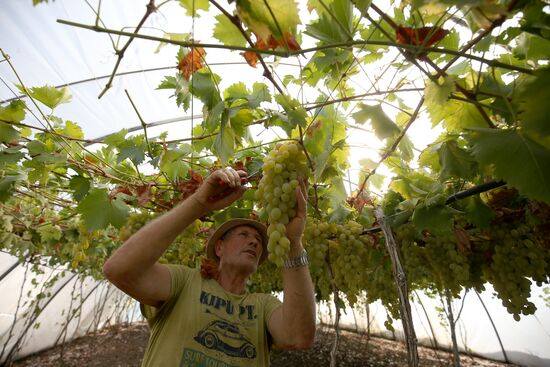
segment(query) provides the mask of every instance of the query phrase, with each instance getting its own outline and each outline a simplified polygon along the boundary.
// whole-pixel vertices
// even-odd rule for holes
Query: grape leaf
[[[550,53],[550,40],[540,37],[536,35],[523,32],[517,39],[518,44],[516,48],[513,49],[514,56],[521,60],[524,59],[535,61],[544,60],[548,60]]]
[[[301,103],[297,100],[290,97],[283,95],[279,94],[275,96],[276,103],[279,103],[285,112],[286,113],[289,125],[288,130],[286,128],[287,133],[292,130],[298,125],[305,128],[306,122],[307,113]]]
[[[245,83],[243,82],[239,82],[233,84],[226,89],[223,94],[226,101],[235,101],[240,99],[247,100],[250,93],[247,88]]]
[[[24,154],[18,151],[11,151],[7,149],[4,149],[4,150],[0,152],[0,168],[7,164],[15,164],[21,160],[24,156]]]
[[[344,183],[341,177],[334,176],[331,181],[329,187],[327,191],[327,195],[330,202],[330,208],[337,208],[341,206],[345,202],[347,195],[344,185]]]
[[[215,38],[225,45],[238,46],[242,47],[246,46],[246,40],[234,23],[226,16],[222,14],[215,16],[215,18],[217,21],[214,27],[213,33],[213,37]]]
[[[190,33],[175,33],[165,32],[164,31],[163,38],[173,41],[184,42],[188,41],[190,37]],[[157,48],[154,52],[159,53],[162,48],[169,44],[166,42],[160,42]]]
[[[140,135],[128,138],[116,145],[120,153],[117,156],[117,163],[121,162],[127,158],[131,160],[136,166],[143,162],[145,158],[145,152],[147,149],[147,145],[144,139],[144,135]]]
[[[401,130],[385,113],[382,109],[381,105],[370,106],[370,105],[361,104],[357,107],[361,109],[352,115],[356,122],[361,125],[370,120],[371,124],[376,135],[380,139],[386,139],[398,135]]]
[[[27,160],[22,163],[23,166],[29,169],[28,172],[28,180],[31,184],[37,181],[42,185],[46,185],[49,179],[50,172],[50,168],[42,162],[40,161],[39,157],[46,157],[46,154],[42,154],[36,157],[37,159]]]
[[[317,9],[320,14],[318,20],[313,22],[306,27],[306,31],[304,33],[327,44],[346,42],[353,39],[354,30],[352,21],[353,19],[353,13],[352,2],[345,0],[334,0],[328,7],[328,12],[323,5],[318,6]]]
[[[26,112],[25,110],[26,106],[24,102],[19,100],[11,101],[10,104],[6,106],[0,106],[0,121],[5,122],[14,122],[16,123],[22,121],[25,117]]]
[[[434,127],[444,120],[445,127],[451,132],[457,132],[470,127],[485,127],[486,123],[481,115],[474,105],[463,101],[451,100],[449,98],[455,87],[451,77],[441,79],[436,83],[430,81],[426,83],[425,92],[425,104],[428,111]]]
[[[294,0],[237,0],[237,12],[245,25],[260,39],[267,43],[271,35],[278,41],[283,39],[287,34],[296,35],[296,28],[300,21],[297,4]]]
[[[27,143],[27,150],[29,151],[29,155],[32,156],[36,156],[36,155],[49,152],[48,147],[44,143],[39,140],[34,140]]]
[[[465,215],[466,220],[477,228],[488,228],[494,216],[493,210],[489,207],[477,196],[471,196],[462,200],[460,204],[462,204]]]
[[[170,97],[176,97],[176,103],[179,108],[182,104],[185,111],[187,111],[190,105],[191,96],[189,90],[189,82],[185,79],[181,73],[177,73],[175,77],[171,76],[166,76],[164,80],[160,83],[157,89],[175,89],[174,94]]]
[[[237,100],[242,99],[247,101],[250,108],[254,109],[259,107],[262,102],[267,101],[271,101],[271,96],[268,88],[266,84],[257,82],[253,84],[252,93],[248,90],[246,86],[243,82],[239,82],[232,85],[224,91],[224,97],[226,101],[232,102]]]
[[[56,241],[60,240],[63,234],[59,225],[53,225],[50,223],[43,225],[39,226],[36,230],[39,234],[42,242]]]
[[[81,176],[75,176],[70,179],[69,184],[69,188],[73,191],[72,195],[74,199],[78,202],[82,200],[89,191],[91,186],[91,180],[85,177]]]
[[[224,101],[220,101],[210,110],[204,110],[204,121],[203,125],[206,133],[211,133],[217,130],[219,125],[220,119],[226,110]]]
[[[90,231],[107,228],[109,224],[119,228],[126,223],[129,212],[128,206],[121,200],[117,198],[110,199],[107,190],[102,188],[95,188],[90,191],[86,197],[81,200],[77,207],[76,211],[81,214],[87,229]]]
[[[217,85],[220,81],[220,77],[215,74],[213,74],[208,71],[203,70],[194,73],[192,83],[190,83],[190,89],[191,93],[198,97],[203,103],[206,109],[210,110],[218,103],[222,100],[218,90]]]
[[[550,67],[536,72],[534,76],[530,78],[518,96],[520,103],[520,119],[523,130],[531,134],[545,136],[550,136],[550,73]]]
[[[453,226],[453,216],[460,212],[445,205],[441,206],[436,206],[428,207],[420,205],[415,208],[412,217],[412,221],[419,231],[427,230],[433,234],[447,234],[452,232]]]
[[[550,149],[539,144],[520,131],[489,129],[473,129],[468,138],[472,145],[473,155],[480,165],[493,167],[495,176],[513,186],[522,194],[530,198],[550,203]]]
[[[14,190],[16,181],[22,179],[22,175],[6,175],[0,179],[0,202],[4,202],[6,201],[11,197]]]
[[[484,127],[488,125],[480,113],[472,103],[456,100],[448,100],[445,104],[432,106],[427,108],[431,118],[433,128],[443,120],[444,125],[449,132],[459,132],[465,129],[470,128]]]
[[[437,151],[441,145],[440,141],[439,143],[434,143],[427,146],[422,152],[419,157],[418,162],[420,166],[425,167],[429,167],[432,171],[436,172],[441,170],[440,160],[439,159],[439,155]]]
[[[207,11],[209,10],[209,5],[210,5],[208,0],[179,0],[179,5],[185,9],[186,11],[186,15],[190,17],[200,17],[197,13],[198,10],[202,10]]]
[[[161,156],[159,167],[160,171],[166,174],[170,179],[174,181],[180,179],[185,178],[187,174],[189,169],[188,165],[180,158],[186,154],[181,149],[174,149],[172,150],[165,150]]]
[[[83,131],[79,125],[71,121],[67,120],[65,124],[65,127],[58,132],[62,133],[62,134],[70,137],[79,139],[83,139],[84,137]]]
[[[426,107],[430,109],[435,107],[446,103],[451,95],[455,90],[455,85],[451,77],[441,77],[437,82],[437,83],[430,80],[426,82],[424,94]]]
[[[352,210],[345,206],[341,206],[336,209],[328,214],[327,219],[328,223],[342,223],[348,219],[352,214]]]
[[[222,164],[226,164],[231,156],[234,154],[235,142],[235,134],[231,128],[227,126],[227,122],[222,117],[222,122],[220,126],[220,130],[215,139],[212,148],[217,157],[219,157]]]
[[[120,144],[125,141],[126,133],[127,135],[128,131],[125,127],[124,129],[122,129],[118,132],[110,134],[111,135],[106,136],[103,142],[108,145],[111,146],[116,146]]]
[[[8,124],[3,122],[0,122],[0,142],[7,143],[9,143],[15,141],[19,138],[19,131],[14,128]]]
[[[470,179],[475,175],[475,161],[469,152],[459,147],[456,141],[451,141],[442,142],[437,152],[439,157],[439,162],[441,166],[440,177],[441,180],[445,180],[451,177]]]
[[[72,99],[69,88],[67,87],[63,87],[58,89],[52,86],[46,85],[42,87],[34,87],[26,89],[19,85],[17,86],[21,92],[25,94],[42,103],[53,110],[60,104],[70,102]]]
[[[253,83],[252,92],[248,98],[250,108],[254,109],[260,107],[261,102],[271,102],[271,96],[268,88],[266,84],[257,82]]]

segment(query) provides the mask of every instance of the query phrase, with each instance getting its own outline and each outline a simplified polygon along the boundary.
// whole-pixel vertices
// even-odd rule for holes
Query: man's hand
[[[296,188],[295,192],[296,198],[296,214],[289,222],[286,227],[287,236],[291,243],[291,247],[298,246],[301,244],[301,240],[305,227],[307,216],[307,190],[306,179],[299,179],[299,184]]]
[[[247,189],[243,186],[247,173],[241,170],[237,171],[230,167],[228,167],[213,172],[203,183],[192,196],[205,210],[209,211],[222,209],[228,206],[240,198]]]

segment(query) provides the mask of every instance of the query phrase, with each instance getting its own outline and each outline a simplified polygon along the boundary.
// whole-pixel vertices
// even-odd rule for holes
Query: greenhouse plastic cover
[[[127,128],[139,126],[140,122],[126,95],[128,90],[145,122],[163,124],[158,129],[150,128],[152,137],[169,128],[172,139],[188,136],[191,117],[200,115],[200,111],[182,111],[169,96],[169,92],[155,89],[165,75],[173,74],[176,63],[174,46],[160,47],[157,43],[136,39],[128,49],[118,71],[121,75],[115,78],[112,88],[99,100],[99,94],[107,82],[117,58],[106,35],[87,30],[74,28],[56,22],[58,18],[91,25],[95,24],[95,16],[83,1],[59,0],[33,7],[31,0],[5,1],[0,1],[0,46],[8,55],[17,72],[26,86],[70,85],[73,102],[58,107],[55,112],[57,116],[75,121],[81,126],[86,137],[92,139]],[[125,297],[106,283],[82,278],[63,269],[42,268],[44,274],[33,274],[32,269],[9,254],[0,253],[0,295],[0,343],[3,351],[0,364],[12,349],[15,357],[21,357],[73,338],[107,324],[135,320],[135,310]],[[457,330],[460,347],[471,353],[500,360],[505,359],[488,315],[492,318],[509,361],[528,366],[550,366],[550,310],[542,300],[542,289],[534,287],[532,299],[539,309],[534,315],[524,317],[516,323],[489,290],[481,294],[488,311],[484,310],[475,294],[466,294]],[[145,11],[145,2],[125,0],[102,2],[102,19],[109,28],[116,29],[137,24]],[[171,32],[195,32],[195,38],[206,43],[211,35],[200,33],[200,23],[211,21],[205,17],[181,26],[184,11],[173,1],[163,11],[152,15],[150,24]],[[438,314],[433,311],[426,316],[421,305],[417,302],[412,306],[417,336],[420,342],[429,346],[433,337],[428,324],[429,319],[439,345],[448,348],[451,344],[447,328],[441,325]],[[220,58],[220,65],[210,64],[215,72],[224,76],[223,83],[234,83],[244,76],[261,80],[261,70],[254,70],[254,75],[236,52],[233,59]],[[15,85],[20,83],[6,61],[0,64],[0,101],[4,102],[20,95]],[[43,310],[35,321],[24,315],[36,298],[45,282],[57,274],[59,276],[45,297],[37,301]],[[372,332],[391,336],[382,325],[386,315],[382,307],[373,305],[370,311]],[[431,310],[440,305],[439,301],[420,295],[424,309]],[[341,323],[355,329],[352,312],[348,310]],[[356,315],[358,327],[365,329],[367,324],[365,315]],[[395,321],[396,333],[400,337],[400,323]],[[329,313],[325,310],[320,320],[325,321]],[[457,311],[461,306],[461,300],[454,302]],[[84,300],[81,308],[77,307],[77,299]]]

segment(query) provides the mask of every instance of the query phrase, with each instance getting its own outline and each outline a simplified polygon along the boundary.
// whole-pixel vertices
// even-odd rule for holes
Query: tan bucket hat
[[[241,218],[234,218],[227,221],[220,225],[210,237],[207,242],[207,257],[216,261],[220,261],[215,253],[215,245],[218,240],[226,233],[230,230],[236,227],[244,225],[252,227],[256,229],[262,238],[262,244],[263,250],[258,264],[262,264],[268,256],[267,245],[268,242],[267,229],[265,225],[257,221],[251,219]]]

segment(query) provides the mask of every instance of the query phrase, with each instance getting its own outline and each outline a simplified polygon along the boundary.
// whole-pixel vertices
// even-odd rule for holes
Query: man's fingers
[[[297,208],[297,214],[300,213],[305,214],[306,209],[307,205],[307,185],[305,179],[299,179],[299,184],[296,188]]]
[[[248,174],[244,171],[240,170],[236,170],[231,167],[227,167],[222,170],[221,170],[228,179],[228,181],[224,181],[231,187],[236,187],[241,186],[242,182],[243,184],[242,178],[245,178]]]

